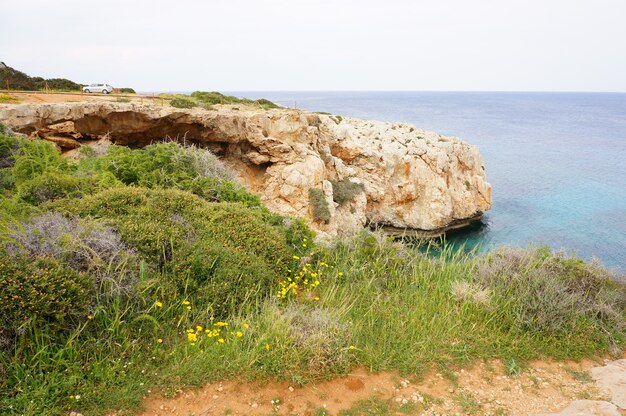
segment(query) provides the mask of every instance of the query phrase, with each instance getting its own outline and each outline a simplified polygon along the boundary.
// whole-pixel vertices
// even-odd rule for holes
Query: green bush
[[[107,169],[126,185],[135,185],[151,188],[171,188],[189,191],[211,202],[240,202],[247,206],[261,208],[262,204],[259,197],[249,192],[243,187],[233,182],[234,174],[216,157],[208,150],[192,146],[183,146],[173,142],[150,145],[140,149],[132,149],[121,146],[112,146],[102,160],[101,169]]]
[[[205,105],[226,104],[238,104],[255,105],[259,107],[267,109],[272,108],[279,108],[279,106],[272,102],[266,99],[253,100],[245,98],[240,98],[233,96],[228,96],[218,92],[212,92],[196,91],[191,94],[191,97],[201,102]]]
[[[194,102],[193,101],[181,98],[175,98],[170,101],[170,105],[177,108],[192,108],[196,106]]]
[[[246,255],[257,256],[277,273],[286,267],[291,254],[281,228],[266,223],[260,214],[240,204],[210,203],[188,192],[176,190],[151,190],[143,188],[127,187],[107,190],[75,201],[59,201],[50,206],[70,215],[89,216],[105,218],[117,227],[126,242],[152,261],[163,262],[170,260],[174,251],[187,245],[191,245],[204,241],[213,241]]]
[[[34,90],[43,90],[47,87],[48,89],[68,91],[78,91],[82,88],[80,85],[74,82],[67,79],[61,78],[54,78],[45,80],[38,78],[34,83]]]
[[[207,240],[193,246],[179,250],[172,259],[169,269],[176,283],[178,293],[194,300],[194,306],[203,307],[209,304],[216,317],[222,318],[239,312],[244,304],[253,304],[262,298],[267,297],[276,286],[277,279],[274,271],[258,257],[246,255],[235,249],[224,246],[214,241]]]
[[[0,252],[0,285],[2,296],[0,296],[0,337],[4,340],[5,348],[10,347],[19,332],[19,328],[29,320],[39,326],[45,325],[62,332],[85,320],[92,305],[94,290],[93,280],[89,276],[67,268],[57,261],[50,259],[38,259],[33,261],[29,258],[14,258]]]
[[[329,208],[328,203],[325,198],[324,194],[322,190],[317,188],[309,188],[309,201],[311,206],[313,219],[316,221],[321,221],[327,224],[330,220],[331,216]]]
[[[17,194],[19,198],[33,205],[38,205],[44,202],[64,198],[78,198],[88,194],[92,194],[104,189],[121,185],[114,176],[109,173],[100,174],[89,176],[80,176],[61,173],[46,172],[41,175],[29,180],[22,182],[17,188]]]
[[[137,92],[132,88],[129,88],[125,87],[127,88],[119,88],[119,92],[121,93],[134,94]]]
[[[33,140],[17,137],[0,136],[0,159],[5,167],[2,171],[5,176],[6,180],[18,185],[25,181],[33,179],[45,172],[62,172],[71,173],[75,168],[66,159],[62,158],[60,153],[51,143],[41,140]]]
[[[342,205],[350,201],[358,194],[365,191],[364,185],[361,183],[357,183],[353,182],[348,179],[346,179],[339,181],[331,181],[333,189],[333,200],[340,205]]]

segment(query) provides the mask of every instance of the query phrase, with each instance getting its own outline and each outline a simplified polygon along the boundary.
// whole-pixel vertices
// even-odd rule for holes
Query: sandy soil
[[[162,99],[146,95],[111,94],[107,95],[94,93],[90,94],[82,93],[49,93],[9,91],[0,91],[0,93],[6,93],[16,99],[16,101],[4,103],[8,104],[45,103],[70,102],[95,101],[115,101],[120,97],[124,97],[128,98],[132,101],[160,102]]]
[[[507,376],[500,361],[481,362],[470,368],[444,374],[432,372],[420,379],[413,377],[402,377],[393,372],[371,374],[362,369],[358,369],[348,376],[326,382],[314,383],[299,387],[285,382],[247,383],[231,381],[209,384],[196,391],[180,391],[175,398],[166,398],[155,392],[145,398],[145,411],[138,414],[143,416],[170,415],[322,415],[321,409],[326,409],[326,415],[337,415],[340,410],[351,408],[358,401],[376,398],[388,401],[398,414],[443,415],[477,414],[484,415],[525,415],[542,412],[554,412],[562,410],[573,400],[584,399],[602,400],[607,398],[600,394],[588,372],[591,367],[602,365],[602,360],[578,362],[535,361],[518,376]]]

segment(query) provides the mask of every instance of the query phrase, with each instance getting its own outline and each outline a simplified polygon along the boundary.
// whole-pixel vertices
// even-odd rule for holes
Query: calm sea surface
[[[464,242],[471,247],[477,244],[486,249],[503,244],[526,246],[530,244],[543,244],[575,253],[586,260],[596,256],[608,267],[626,271],[626,94],[596,93],[464,93],[442,92],[238,92],[232,94],[254,98],[266,98],[284,105],[315,111],[324,111],[351,117],[413,123],[418,127],[457,137],[478,146],[485,160],[488,181],[492,184],[493,209],[486,213],[483,226],[454,237],[455,242]]]

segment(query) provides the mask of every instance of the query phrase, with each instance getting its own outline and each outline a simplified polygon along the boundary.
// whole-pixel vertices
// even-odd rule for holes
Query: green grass
[[[180,389],[226,378],[261,380],[275,378],[299,385],[348,373],[356,365],[375,371],[398,370],[402,374],[421,374],[433,367],[452,378],[455,370],[478,359],[501,358],[510,373],[518,373],[529,358],[576,359],[623,349],[625,340],[626,288],[603,268],[541,248],[499,249],[482,257],[445,247],[439,251],[417,250],[369,231],[322,246],[314,245],[312,232],[301,222],[270,213],[257,198],[233,183],[227,170],[206,150],[163,143],[136,150],[114,147],[105,156],[87,155],[78,165],[65,160],[48,143],[0,136],[0,261],[11,284],[0,288],[0,415],[58,415],[73,411],[100,416],[115,408],[118,414],[132,414],[149,390],[172,395]],[[372,397],[344,411],[343,415],[411,413],[416,409]],[[470,396],[459,395],[456,402],[468,412],[480,412],[480,404]],[[64,294],[62,275],[81,280],[71,297]],[[99,184],[100,188],[80,186],[86,178]],[[36,301],[44,293],[49,303]],[[23,279],[24,273],[41,279]]]
[[[191,95],[179,94],[161,94],[160,96],[170,100],[170,104],[175,107],[184,108],[191,108],[196,106],[211,109],[213,105],[227,105],[240,104],[268,110],[269,109],[280,108],[277,104],[265,99],[260,99],[254,100],[245,98],[241,98],[233,96],[228,96],[218,92],[211,92],[195,91]],[[233,107],[234,110],[240,110],[236,107]]]

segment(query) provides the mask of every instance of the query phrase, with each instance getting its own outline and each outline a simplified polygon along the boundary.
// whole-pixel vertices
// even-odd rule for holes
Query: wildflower
[[[181,303],[184,305],[190,305],[190,302],[186,300],[185,300]]]
[[[186,308],[187,310],[191,310],[191,306],[187,306]]]
[[[219,338],[218,341],[219,343],[224,344],[225,342],[226,341],[222,338]]]
[[[343,274],[344,273],[340,272],[338,274],[339,277],[343,276]]]
[[[92,320],[93,318],[93,316],[92,315],[88,315],[87,318],[88,320]]]
[[[161,308],[163,307],[163,303],[159,301],[157,301],[156,300],[155,305],[157,308]]]
[[[197,327],[196,325],[196,330],[199,332],[203,330],[203,327],[199,325]]]
[[[267,343],[266,342],[265,349],[265,350],[269,351],[270,347],[271,346]]]
[[[240,331],[237,331],[236,334],[237,337],[242,337],[243,335],[244,334]]]
[[[245,323],[243,323],[243,327],[247,329],[249,328],[249,324]]]
[[[349,348],[349,350],[354,350],[357,348],[353,345],[350,345]]]
[[[81,397],[81,395],[77,394],[79,395],[76,395],[74,396],[75,400],[79,400]]]
[[[159,338],[158,340],[157,338],[157,343],[159,343],[159,344],[163,343],[163,339]]]

